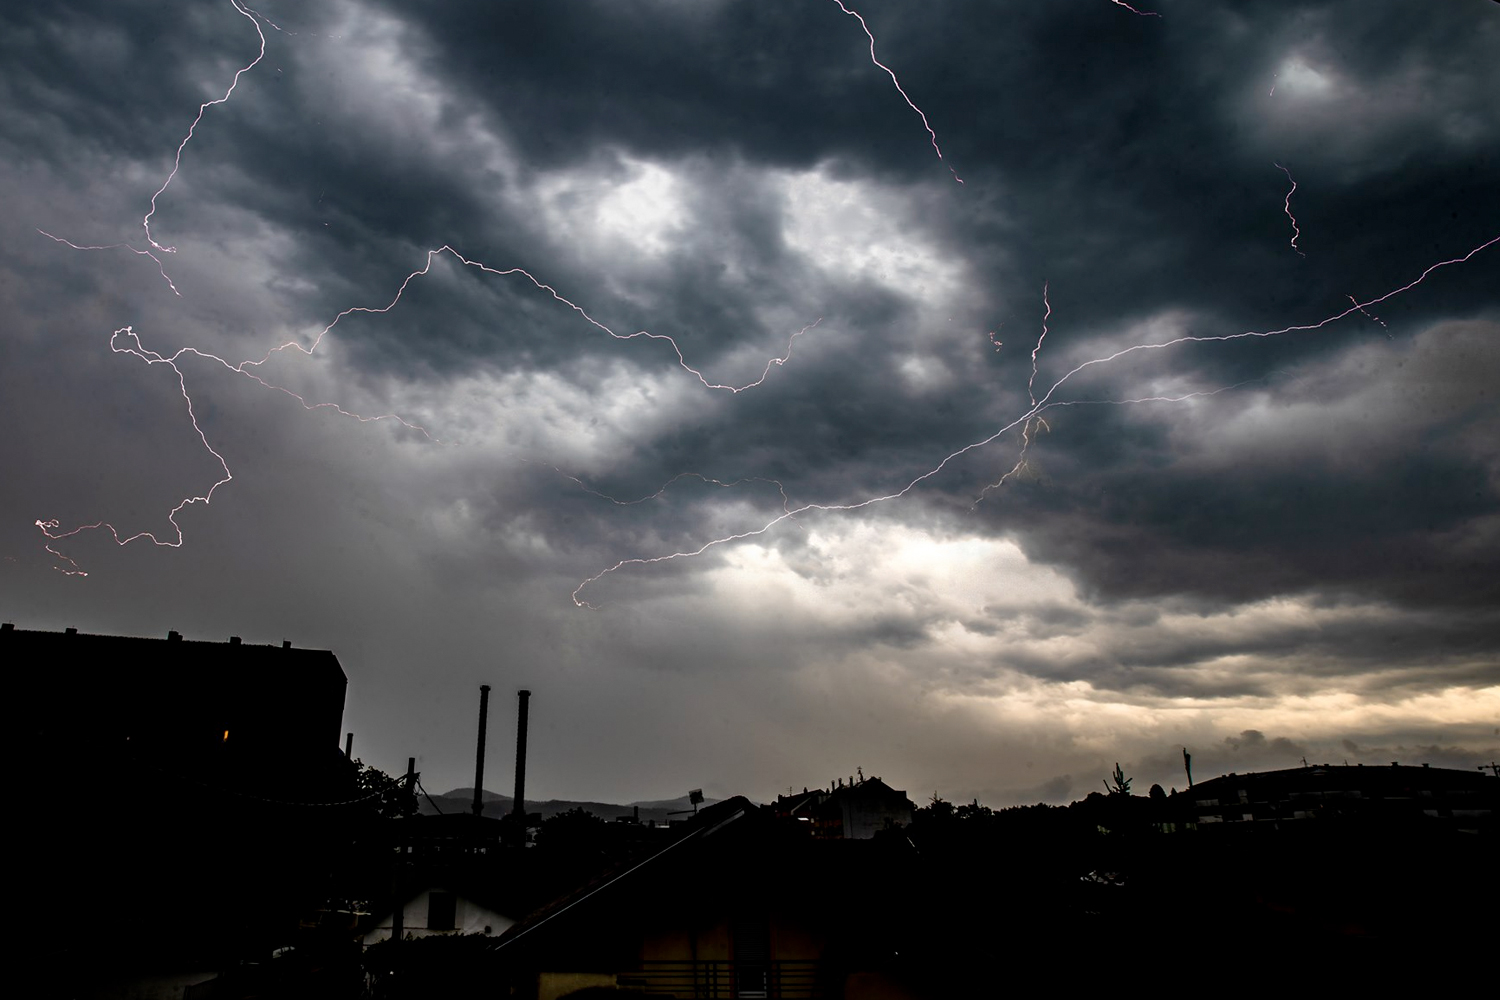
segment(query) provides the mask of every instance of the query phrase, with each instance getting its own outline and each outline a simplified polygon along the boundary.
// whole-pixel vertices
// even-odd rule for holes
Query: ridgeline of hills
[[[539,813],[543,820],[578,807],[606,821],[613,821],[618,817],[634,815],[634,810],[638,807],[640,823],[644,824],[654,820],[659,825],[664,825],[670,820],[681,820],[691,816],[694,809],[686,795],[674,799],[641,801],[624,805],[592,801],[555,800],[526,800],[527,813]],[[428,797],[419,794],[419,812],[424,815],[466,813],[472,810],[474,791],[471,786]],[[485,816],[500,818],[512,810],[514,798],[485,790],[482,794],[482,811]],[[720,800],[705,798],[699,809]]]

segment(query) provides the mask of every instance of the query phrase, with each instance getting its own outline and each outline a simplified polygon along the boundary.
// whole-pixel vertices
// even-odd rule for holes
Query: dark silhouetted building
[[[825,997],[875,995],[894,998],[914,996],[906,981],[914,971],[903,957],[919,920],[919,857],[901,838],[829,843],[800,835],[767,810],[736,797],[701,810],[692,820],[674,827],[674,840],[646,860],[634,862],[538,910],[506,932],[494,946],[488,978],[499,994],[553,1000],[581,990],[645,993],[657,997]]]
[[[237,637],[225,642],[189,641],[174,632],[162,639],[21,630],[6,626],[0,637],[0,655],[6,660],[17,709],[12,736],[19,740],[20,762],[28,769],[60,760],[82,761],[91,773],[78,776],[94,786],[110,778],[108,770],[85,762],[129,763],[161,773],[164,779],[255,789],[294,799],[342,775],[338,750],[347,680],[336,656],[330,651],[243,644]],[[127,780],[138,788],[143,775],[137,770]]]
[[[1474,833],[1494,828],[1500,789],[1500,780],[1478,771],[1392,764],[1388,766],[1314,765],[1260,773],[1230,774],[1199,783],[1177,796],[1179,818],[1203,831],[1226,829],[1280,830],[1316,820],[1340,821],[1370,827],[1417,824]]]
[[[909,825],[913,820],[914,806],[904,791],[892,789],[878,777],[873,776],[845,784],[837,783],[827,789],[805,790],[799,794],[780,796],[771,808],[776,816],[807,825],[814,836],[823,839],[870,839],[882,830]]]
[[[81,948],[92,970],[128,961],[181,967],[184,961],[211,966],[235,961],[235,953],[284,945],[297,926],[299,910],[321,904],[332,867],[372,807],[358,787],[357,769],[339,748],[346,677],[334,653],[280,646],[185,640],[175,633],[160,639],[21,630],[7,623],[0,630],[0,648],[11,689],[10,760],[28,785],[29,817],[20,843],[22,895],[32,908],[25,939],[61,962]],[[131,916],[88,940],[56,934],[64,919],[82,906]]]

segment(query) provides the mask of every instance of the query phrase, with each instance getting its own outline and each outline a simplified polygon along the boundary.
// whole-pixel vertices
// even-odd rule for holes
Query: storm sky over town
[[[705,791],[763,798],[863,772],[925,798],[1064,802],[1098,789],[1116,761],[1138,784],[1184,785],[1183,746],[1198,777],[1321,761],[1473,767],[1500,753],[1500,24],[1496,3],[1296,2],[948,2],[725,0],[181,3],[96,1],[8,5],[0,16],[0,414],[0,617],[26,628],[278,643],[333,649],[350,677],[344,721],[361,759],[396,772],[414,755],[430,791],[471,783],[478,685],[493,684],[488,786],[508,789],[515,688],[532,690],[529,794],[622,801]]]

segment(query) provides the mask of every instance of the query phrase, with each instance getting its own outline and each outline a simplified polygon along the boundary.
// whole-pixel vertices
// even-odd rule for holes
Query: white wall
[[[442,891],[440,886],[417,895],[408,901],[403,909],[403,936],[419,937],[438,934],[485,934],[485,928],[489,927],[490,936],[498,936],[517,921],[480,905],[460,895],[455,895],[455,929],[436,931],[427,929],[429,898],[433,890]],[[391,937],[394,914],[388,914],[364,936],[363,942],[366,947]]]

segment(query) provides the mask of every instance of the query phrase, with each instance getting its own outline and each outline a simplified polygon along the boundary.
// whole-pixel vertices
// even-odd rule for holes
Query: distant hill
[[[638,806],[641,823],[653,821],[662,826],[670,820],[680,820],[691,814],[692,808],[687,795],[675,799],[640,801],[624,805],[593,801],[558,800],[552,799],[539,801],[527,799],[527,812],[540,814],[543,820],[575,808],[581,808],[607,821],[612,821],[619,817],[633,815],[633,810]],[[426,815],[441,813],[466,813],[472,811],[473,786],[432,796],[430,803],[426,796],[419,796],[419,811]],[[482,794],[483,814],[497,818],[511,812],[513,797],[484,790]],[[710,805],[719,800],[706,798],[700,807]]]
[[[474,788],[469,786],[451,790],[435,798],[445,799],[459,797],[472,804]],[[482,794],[483,801],[500,800],[511,802],[511,798],[485,789]]]

